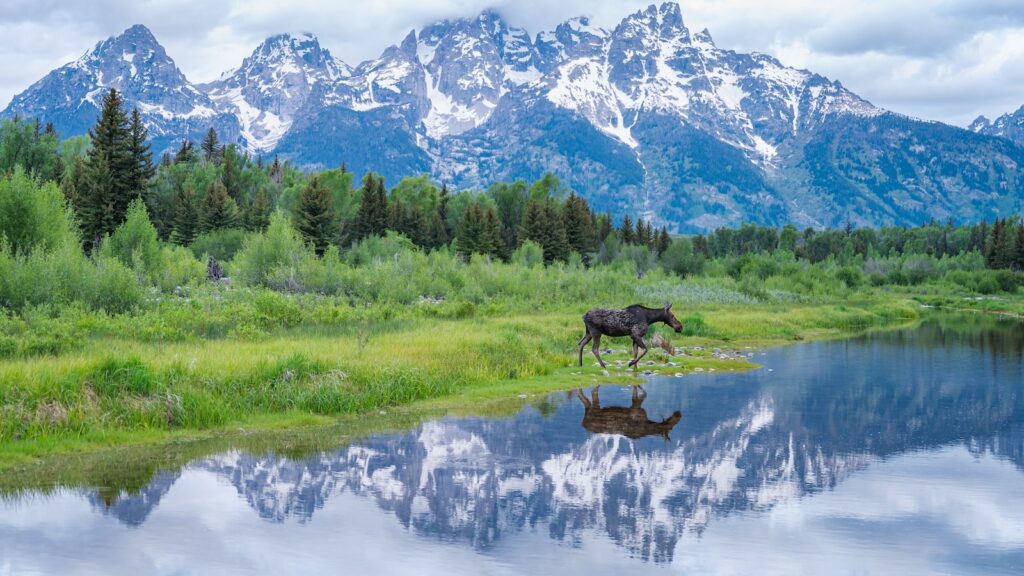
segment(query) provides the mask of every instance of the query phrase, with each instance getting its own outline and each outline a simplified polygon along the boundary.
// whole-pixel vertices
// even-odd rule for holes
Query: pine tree
[[[101,112],[96,124],[89,132],[92,144],[86,163],[85,190],[81,191],[83,209],[81,213],[82,221],[83,239],[88,248],[94,247],[97,241],[114,230],[124,219],[128,204],[140,191],[132,188],[136,161],[132,154],[131,143],[132,137],[121,97],[116,89],[111,89],[104,97]]]
[[[596,249],[595,229],[591,213],[585,199],[572,192],[567,199],[563,208],[563,219],[566,237],[568,242],[569,250],[580,254],[585,262],[589,262],[589,254]]]
[[[247,207],[244,217],[244,224],[246,229],[251,231],[260,232],[264,231],[268,227],[272,208],[268,195],[263,189],[259,189]]]
[[[229,196],[238,203],[242,202],[241,193],[241,186],[242,170],[244,163],[244,159],[240,157],[234,144],[232,144],[225,149],[222,155],[222,164],[221,169],[222,179]]]
[[[531,241],[542,247],[551,242],[549,237],[550,229],[546,221],[547,214],[542,205],[538,202],[531,199],[527,204],[520,227],[518,235],[518,239],[520,247],[525,241]]]
[[[382,178],[375,177],[372,173],[368,173],[364,180],[362,195],[353,226],[354,230],[355,240],[360,240],[372,235],[382,235],[387,231],[389,214],[387,197]]]
[[[220,180],[215,180],[209,186],[203,200],[200,210],[198,232],[203,233],[215,230],[234,227],[238,222],[238,206],[228,195],[226,189]]]
[[[216,163],[219,161],[220,151],[218,136],[214,128],[212,126],[208,131],[206,136],[201,143],[201,148],[203,153],[203,157],[206,162],[212,163]]]
[[[133,198],[146,197],[152,180],[157,172],[152,160],[151,145],[147,142],[148,130],[143,123],[137,108],[133,108],[130,118],[129,131],[129,141],[128,146],[132,161],[127,189],[132,193],[132,197],[127,199],[129,203]],[[122,206],[126,213],[128,203]]]
[[[174,159],[174,164],[183,163],[187,163],[193,161],[195,157],[194,143],[191,140],[185,139],[175,154]]]
[[[486,249],[485,253],[496,257],[500,257],[502,249],[503,243],[502,235],[503,227],[494,208],[489,208],[484,216],[481,235],[481,250]]]
[[[83,200],[79,213],[81,220],[80,224],[84,246],[89,250],[99,247],[102,239],[116,229],[117,223],[114,214],[114,195],[115,185],[105,158],[100,154],[94,159],[90,159],[84,180],[86,191],[86,196]]]
[[[473,202],[467,205],[456,237],[457,251],[467,257],[475,253],[484,254],[489,253],[484,236],[484,216],[479,204]]]
[[[173,200],[173,230],[171,236],[172,241],[176,244],[184,246],[190,245],[195,238],[199,223],[199,217],[197,204],[193,188],[189,183],[177,190]]]
[[[276,183],[280,184],[282,177],[282,167],[280,163],[279,158],[275,154],[273,163],[270,166],[268,172],[269,177]]]
[[[338,234],[337,217],[333,204],[333,197],[330,191],[325,187],[320,185],[319,176],[313,176],[306,188],[299,195],[295,212],[295,227],[307,242],[313,246],[318,256],[322,256],[325,251],[334,241]]]
[[[636,242],[636,237],[633,228],[632,221],[627,214],[623,219],[619,229],[619,239],[624,244],[632,244]]]
[[[613,221],[611,213],[606,213],[597,217],[597,238],[599,242],[603,242],[613,232]]]
[[[671,244],[671,238],[668,232],[667,233],[667,228],[663,226],[657,240],[656,247],[656,251],[659,257],[664,254]]]
[[[553,199],[545,203],[546,220],[549,230],[548,234],[550,239],[550,243],[544,246],[545,258],[548,263],[556,261],[567,261],[570,251],[563,219],[556,203]]]
[[[1004,219],[996,219],[992,228],[991,239],[986,256],[986,265],[992,269],[1005,269],[1011,266],[1014,258],[1013,239],[1010,233],[1008,220]]]
[[[1020,272],[1024,272],[1024,221],[1018,222],[1015,246],[1014,262],[1013,265],[1014,269]]]
[[[647,247],[651,246],[652,236],[651,225],[645,222],[642,218],[638,218],[636,225],[635,232],[636,244]]]

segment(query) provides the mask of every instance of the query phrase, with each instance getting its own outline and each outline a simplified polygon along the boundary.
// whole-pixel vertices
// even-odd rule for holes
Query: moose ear
[[[672,303],[668,302],[669,303],[666,303],[664,308],[665,308],[666,311],[670,310],[672,306]]]

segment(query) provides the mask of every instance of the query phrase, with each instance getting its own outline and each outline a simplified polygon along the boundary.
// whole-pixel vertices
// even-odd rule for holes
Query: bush
[[[233,260],[233,275],[245,284],[253,286],[270,286],[272,280],[278,282],[283,277],[295,278],[295,273],[301,260],[312,252],[304,244],[298,234],[292,227],[289,219],[283,212],[277,211],[271,217],[270,223],[265,233],[249,235],[243,247]]]
[[[162,255],[157,236],[157,231],[150,221],[144,203],[138,199],[131,201],[124,221],[111,236],[104,240],[100,252],[104,257],[115,258],[125,265],[134,268],[141,278],[151,279],[158,276],[162,267],[161,259]]]
[[[220,262],[231,261],[244,246],[249,234],[243,230],[235,228],[228,228],[211,231],[198,235],[189,247],[196,258],[206,261],[207,256],[211,256]]]
[[[543,248],[539,245],[532,241],[525,241],[520,247],[513,252],[511,260],[515,264],[523,267],[530,268],[543,264]]]
[[[73,219],[65,206],[65,199],[54,182],[40,184],[25,172],[20,165],[15,167],[13,173],[0,177],[0,238],[6,238],[6,250],[24,254],[37,248],[52,250],[65,243],[77,243]]]

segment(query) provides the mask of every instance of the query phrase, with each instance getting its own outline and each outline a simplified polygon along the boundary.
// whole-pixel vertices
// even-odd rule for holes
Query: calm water
[[[1020,324],[947,317],[908,331],[877,334],[847,341],[803,344],[770,351],[755,358],[765,368],[746,374],[711,374],[651,380],[633,402],[631,387],[603,386],[596,404],[590,392],[562,394],[526,404],[515,417],[431,420],[408,432],[376,437],[302,459],[231,451],[198,459],[183,468],[160,472],[140,491],[117,494],[101,487],[26,493],[0,501],[0,574],[622,574],[622,570],[702,574],[1023,574],[1024,570],[1024,332]]]

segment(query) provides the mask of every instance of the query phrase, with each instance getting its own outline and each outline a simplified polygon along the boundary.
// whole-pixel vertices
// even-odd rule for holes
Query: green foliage
[[[233,261],[234,276],[246,284],[256,286],[280,285],[282,276],[292,278],[297,267],[307,250],[301,238],[291,225],[288,216],[279,211],[272,215],[267,229],[264,233],[250,235],[246,240],[242,250],[238,252]]]
[[[511,260],[516,265],[527,268],[531,268],[544,264],[544,255],[543,248],[539,245],[532,241],[526,239],[512,255]]]
[[[337,239],[338,230],[332,196],[325,187],[321,186],[319,178],[314,176],[304,191],[300,194],[296,208],[294,221],[295,227],[307,243],[311,244],[318,255],[323,255],[324,251]]]
[[[35,249],[52,250],[64,243],[77,242],[71,216],[65,206],[63,195],[53,182],[41,183],[29,175],[18,164],[11,173],[0,176],[0,238],[6,239],[6,249],[18,252],[28,252]]]
[[[61,174],[63,162],[58,153],[57,135],[52,126],[47,124],[46,131],[42,131],[38,120],[27,121],[17,118],[4,120],[0,127],[0,174],[9,174],[17,167],[21,167],[24,171],[38,179],[45,180],[58,179]]]
[[[98,246],[102,238],[111,233],[123,221],[130,201],[143,195],[145,191],[141,186],[141,172],[145,170],[136,154],[141,153],[134,140],[138,135],[133,132],[123,106],[123,101],[116,89],[110,89],[104,97],[99,118],[89,133],[92,144],[85,164],[84,189],[79,193],[80,203],[78,213],[81,219],[83,238],[87,246]]]
[[[205,261],[207,256],[211,256],[220,262],[229,262],[242,248],[251,234],[236,228],[225,228],[211,231],[197,236],[189,247],[194,256]]]
[[[234,200],[228,196],[227,189],[221,181],[217,180],[210,183],[202,202],[199,213],[197,232],[204,233],[220,229],[236,227],[239,223],[239,210]]]
[[[129,206],[125,222],[115,230],[111,236],[104,240],[100,252],[102,256],[116,259],[126,266],[134,268],[141,277],[155,278],[162,268],[162,253],[158,242],[156,229],[151,223],[144,203],[140,200],[136,200]]]

